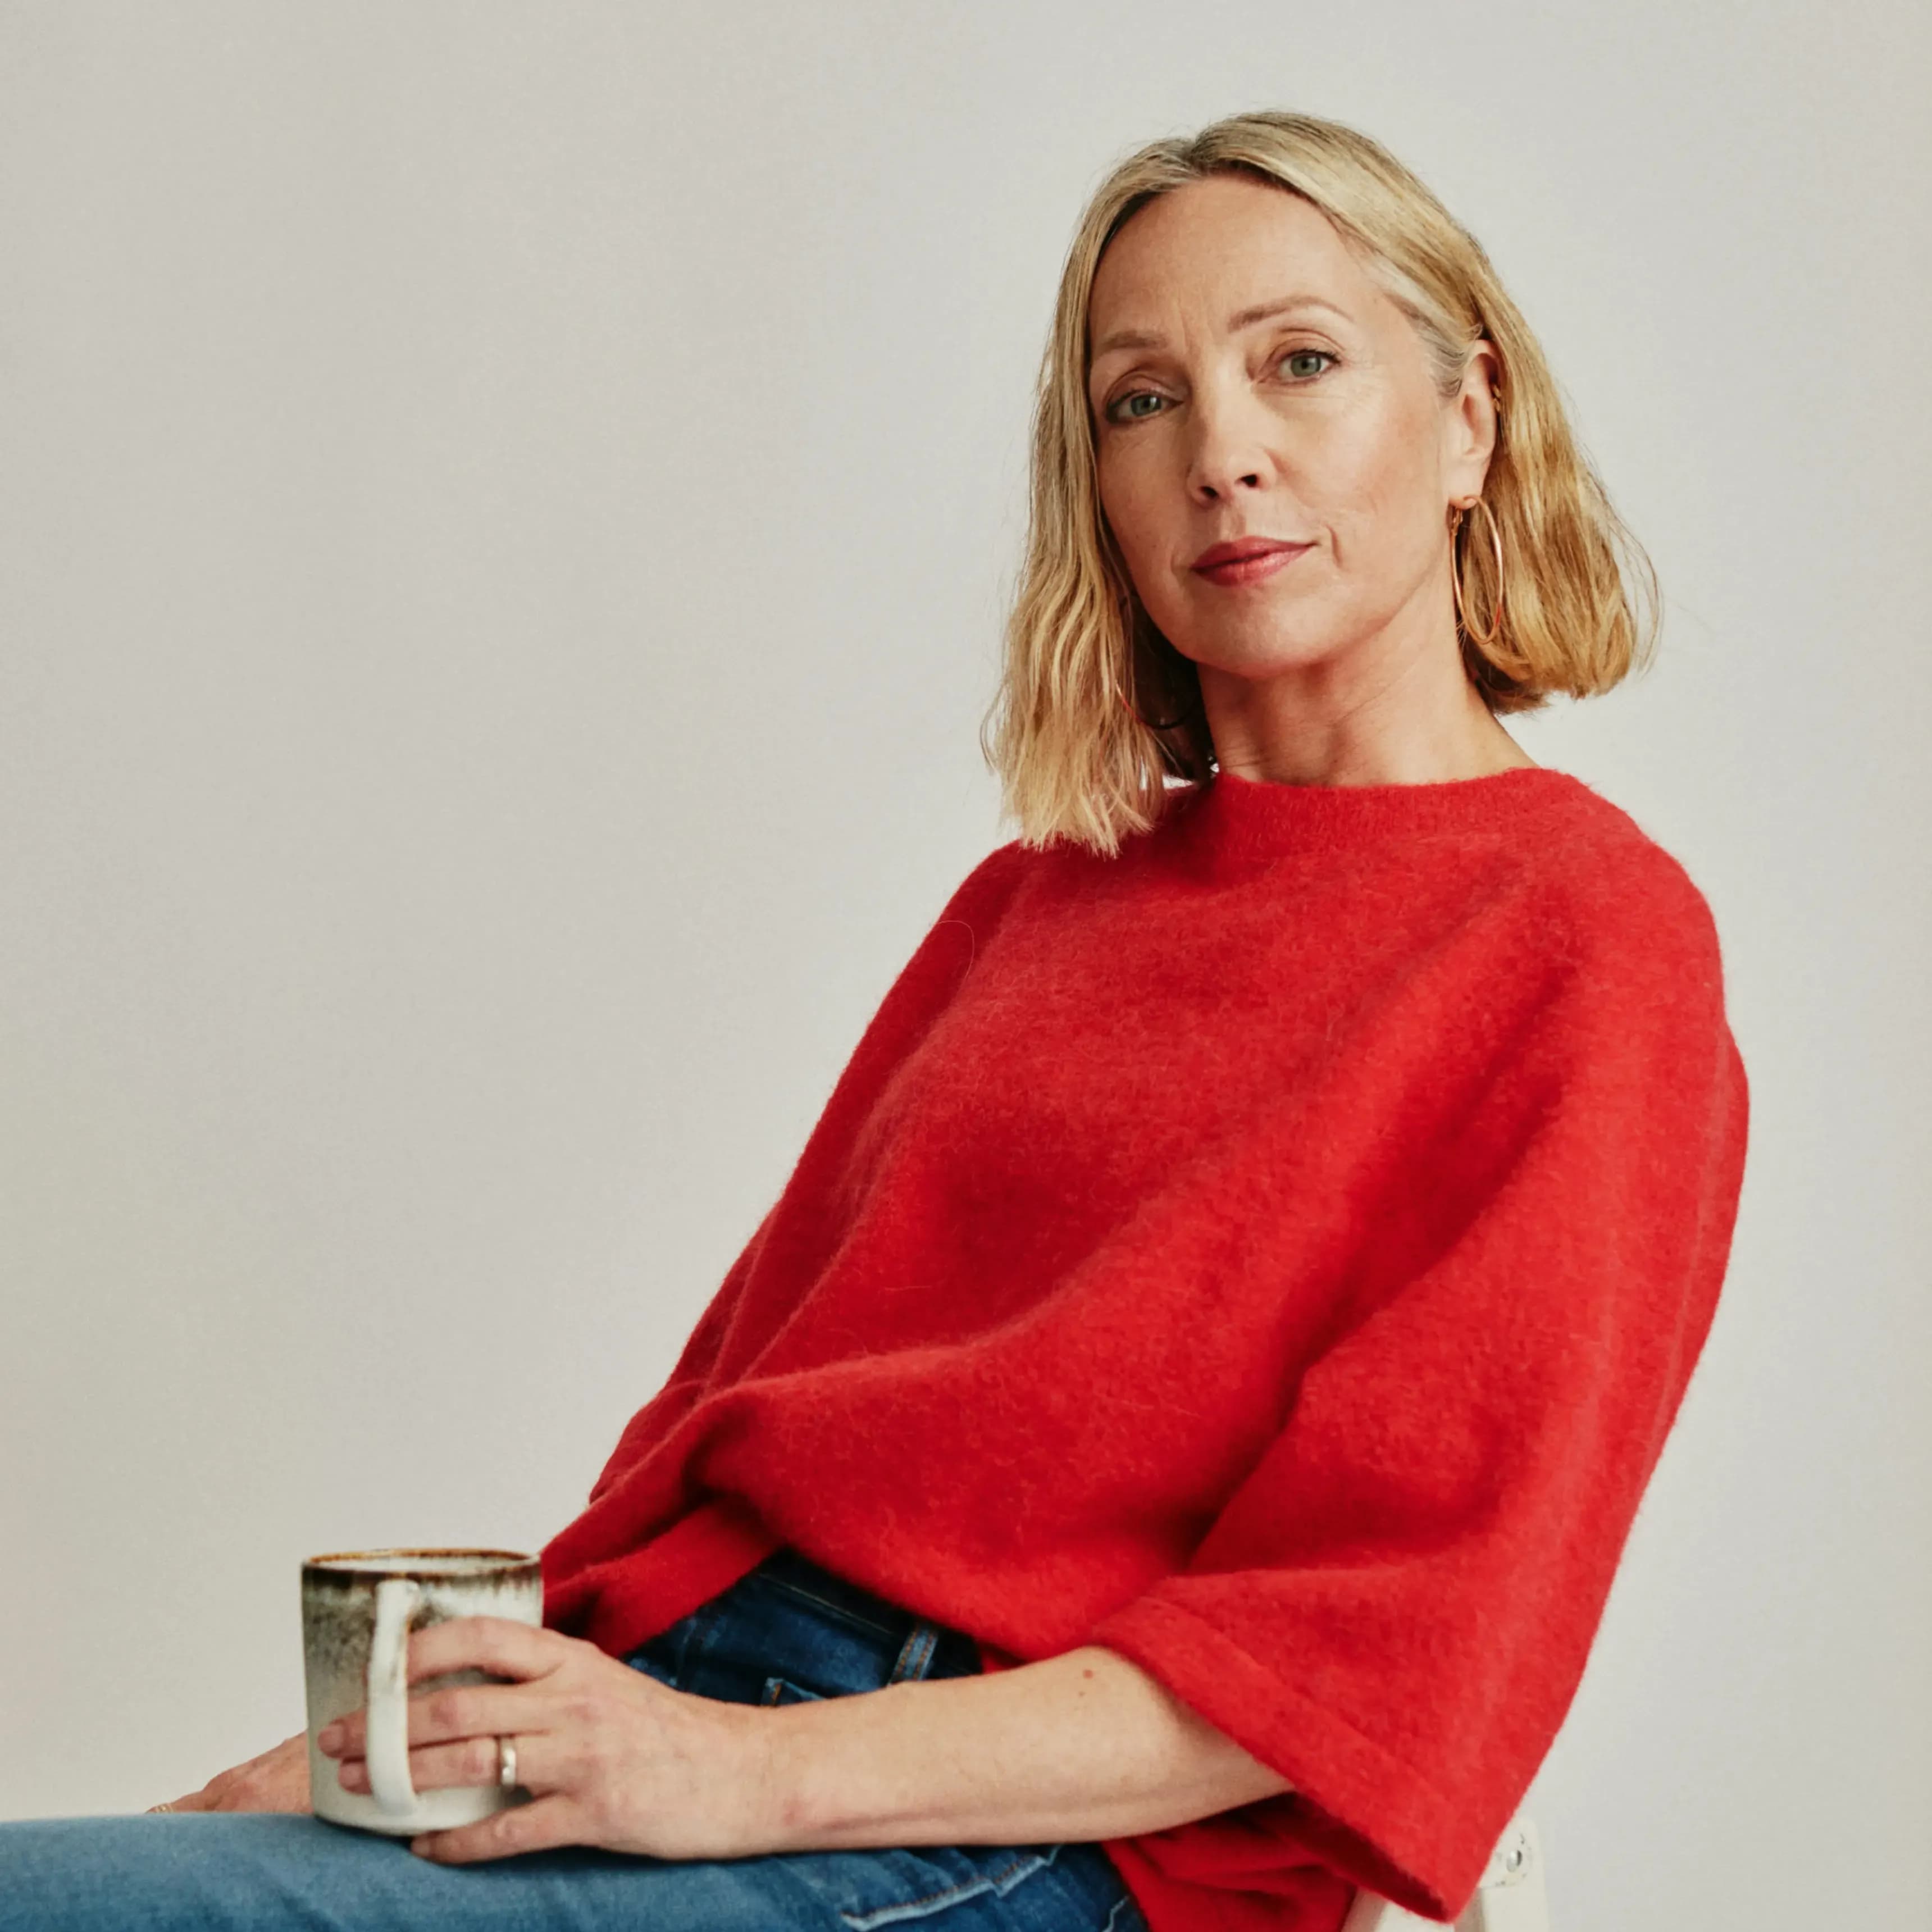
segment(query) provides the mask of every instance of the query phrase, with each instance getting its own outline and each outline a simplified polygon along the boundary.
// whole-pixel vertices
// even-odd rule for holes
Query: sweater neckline
[[[1311,848],[1329,850],[1384,844],[1419,837],[1502,832],[1574,802],[1588,788],[1573,775],[1549,766],[1522,766],[1469,778],[1416,783],[1334,784],[1264,782],[1223,770],[1177,800],[1179,836],[1210,857],[1267,859]]]

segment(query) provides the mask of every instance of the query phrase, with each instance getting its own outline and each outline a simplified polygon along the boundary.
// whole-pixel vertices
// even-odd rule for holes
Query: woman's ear
[[[1500,360],[1493,346],[1485,338],[1475,344],[1460,389],[1450,401],[1447,424],[1448,442],[1444,454],[1448,500],[1463,501],[1480,495],[1501,432],[1500,414],[1496,394],[1500,378]]]

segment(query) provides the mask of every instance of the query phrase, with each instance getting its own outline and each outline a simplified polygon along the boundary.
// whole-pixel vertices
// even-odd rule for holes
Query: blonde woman
[[[859,1931],[932,1920],[945,1932],[1335,1932],[1360,1887],[1444,1918],[1462,1907],[1569,1706],[1633,1517],[1713,1317],[1741,1184],[1748,1105],[1708,907],[1683,869],[1609,800],[1525,754],[1503,722],[1548,696],[1606,691],[1639,659],[1652,630],[1648,572],[1577,448],[1543,356],[1478,245],[1402,165],[1360,133],[1305,116],[1257,112],[1134,153],[1099,188],[1067,256],[1037,403],[1030,542],[988,746],[1019,831],[962,882],[862,1037],[785,1186],[546,1563],[548,1628],[452,1622],[414,1640],[416,1675],[478,1666],[513,1681],[424,1697],[411,1732],[418,1787],[518,1778],[531,1801],[412,1849],[272,1811],[307,1808],[298,1739],[154,1816],[0,1827],[0,1891],[20,1932],[134,1924]],[[368,1786],[354,1719],[324,1738],[344,1786]]]

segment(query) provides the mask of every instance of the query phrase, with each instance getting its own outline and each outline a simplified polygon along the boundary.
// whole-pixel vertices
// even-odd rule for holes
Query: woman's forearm
[[[1090,1646],[1037,1663],[983,1675],[902,1682],[878,1692],[786,1705],[760,1714],[770,1850],[948,1844],[1036,1843],[1099,1840],[1163,1829],[1291,1789],[1288,1784],[1126,1658],[1103,1647]]]

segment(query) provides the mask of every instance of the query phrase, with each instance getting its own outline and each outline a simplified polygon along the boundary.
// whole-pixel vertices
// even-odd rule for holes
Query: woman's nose
[[[1192,404],[1186,443],[1187,483],[1190,493],[1208,500],[1226,500],[1242,488],[1259,488],[1270,470],[1271,460],[1252,414],[1236,401],[1198,394]]]

